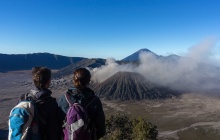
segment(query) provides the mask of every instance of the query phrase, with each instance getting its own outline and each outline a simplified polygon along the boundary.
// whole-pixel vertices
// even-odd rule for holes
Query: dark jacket
[[[31,92],[38,96],[37,97],[39,102],[36,103],[38,108],[39,113],[42,118],[45,122],[41,121],[40,122],[39,126],[40,132],[43,138],[43,140],[59,140],[61,139],[61,135],[60,131],[61,123],[59,122],[58,111],[58,105],[55,98],[51,97],[52,92],[50,90],[46,89],[44,90],[31,90]]]
[[[105,117],[104,113],[100,99],[96,96],[95,96],[94,91],[89,88],[85,88],[85,89],[80,91],[75,88],[70,88],[67,93],[64,93],[69,95],[69,99],[71,100],[71,103],[73,103],[77,102],[81,104],[86,106],[94,97],[94,96],[97,98],[87,107],[87,111],[89,116],[91,120],[91,124],[92,124],[95,126],[96,130],[96,134],[94,134],[97,138],[98,139],[104,136],[105,134],[106,129],[105,128]],[[64,120],[67,112],[69,108],[69,105],[66,99],[64,94],[60,99],[58,103],[59,107],[60,107],[61,119]],[[92,95],[93,97],[91,97]]]

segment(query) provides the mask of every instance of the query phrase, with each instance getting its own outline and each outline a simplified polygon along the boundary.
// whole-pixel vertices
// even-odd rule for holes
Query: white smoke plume
[[[140,64],[137,66],[130,64],[122,64],[120,65],[116,63],[115,59],[111,58],[106,60],[106,65],[92,70],[92,79],[97,82],[102,82],[114,74],[120,71],[137,72],[141,74],[146,78],[152,82],[159,85],[181,90],[190,91],[197,91],[201,92],[214,91],[220,91],[220,68],[212,65],[210,65],[211,59],[211,50],[215,45],[214,41],[207,40],[200,44],[193,46],[186,55],[177,59],[175,63],[171,63],[171,61],[166,61],[163,59],[158,59],[158,57],[150,53],[144,52],[140,53]]]
[[[129,64],[121,65],[117,64],[115,59],[113,58],[108,58],[105,65],[100,67],[101,68],[94,68],[92,71],[92,80],[96,82],[100,83],[102,82],[116,73],[120,71],[127,71],[132,72],[133,66]]]

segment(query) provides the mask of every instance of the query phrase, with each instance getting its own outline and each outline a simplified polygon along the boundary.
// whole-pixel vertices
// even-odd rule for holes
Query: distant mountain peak
[[[142,49],[141,49],[136,52],[121,60],[122,61],[138,61],[139,59],[139,57],[140,53],[144,52],[154,54],[152,55],[158,56],[156,54],[149,50],[149,49],[144,48]]]
[[[141,49],[138,51],[136,52],[152,52],[148,49],[145,48]]]

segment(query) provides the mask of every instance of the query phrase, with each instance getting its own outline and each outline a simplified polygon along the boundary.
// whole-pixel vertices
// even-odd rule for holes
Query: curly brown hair
[[[36,67],[32,68],[32,78],[34,82],[34,85],[38,88],[42,89],[46,88],[46,86],[48,82],[51,78],[51,70],[49,68],[43,67]]]
[[[85,68],[78,68],[80,69],[76,69],[74,72],[73,78],[73,82],[74,86],[78,89],[82,89],[86,87],[89,83],[91,78],[91,75],[89,71]]]

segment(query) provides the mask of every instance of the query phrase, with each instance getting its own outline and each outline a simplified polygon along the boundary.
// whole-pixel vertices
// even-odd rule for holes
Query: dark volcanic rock
[[[170,90],[166,88],[160,87],[152,83],[143,77],[141,74],[132,72],[118,72],[103,82],[94,87],[94,90],[97,96],[107,99],[124,100],[133,100],[152,99],[161,99],[170,98],[173,96],[173,92]]]

